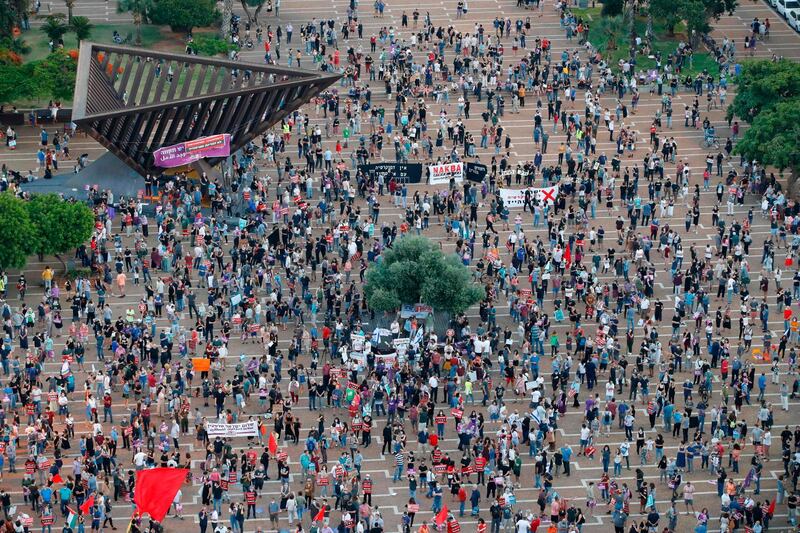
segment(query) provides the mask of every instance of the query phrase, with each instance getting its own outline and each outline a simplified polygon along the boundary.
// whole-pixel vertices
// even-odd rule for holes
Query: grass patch
[[[602,52],[607,61],[614,70],[618,70],[619,59],[626,59],[630,57],[630,38],[627,25],[615,35],[616,48],[608,51],[608,45],[610,37],[600,26],[600,8],[572,9],[577,16],[589,22],[589,41]],[[678,45],[685,34],[685,24],[681,21],[674,29],[674,34],[670,35],[662,21],[653,20],[653,31],[655,35],[652,41],[651,55],[655,56],[659,51],[662,59],[662,65],[666,64],[667,57],[676,52]],[[698,50],[694,52],[691,64],[685,64],[681,72],[681,76],[695,75],[705,70],[716,76],[719,71],[718,66],[712,55],[707,52]],[[635,71],[644,70],[651,70],[656,68],[656,59],[637,54],[636,59]],[[646,33],[647,21],[645,17],[637,17],[634,22],[635,33],[643,38]]]
[[[577,17],[583,20],[592,21],[596,21],[600,19],[601,15],[601,6],[595,6],[597,7],[579,8],[571,8],[570,11]]]
[[[95,24],[90,37],[91,41],[102,43],[113,44],[112,36],[115,29],[124,39],[130,34],[132,39],[131,44],[135,38],[136,30],[134,23],[108,23],[106,24]],[[34,26],[31,30],[24,32],[22,36],[31,51],[22,58],[26,61],[30,61],[42,59],[50,53],[49,44],[49,39],[46,34]],[[149,25],[141,25],[142,47],[151,47],[169,39],[168,30],[159,26]],[[79,48],[74,33],[70,32],[64,36],[64,46],[67,50]]]

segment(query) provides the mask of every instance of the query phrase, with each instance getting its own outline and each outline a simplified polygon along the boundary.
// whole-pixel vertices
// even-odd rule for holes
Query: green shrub
[[[156,24],[170,26],[172,30],[178,32],[182,31],[189,32],[196,27],[206,27],[211,25],[219,19],[220,15],[215,6],[214,0],[157,0],[151,15],[152,21]]]
[[[229,42],[216,36],[208,35],[197,35],[189,46],[195,54],[210,56],[214,56],[222,54],[227,54],[232,50],[238,50],[239,46]]]

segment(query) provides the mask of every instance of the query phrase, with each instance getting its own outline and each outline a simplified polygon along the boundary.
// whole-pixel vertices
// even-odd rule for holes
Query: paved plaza
[[[663,436],[663,454],[671,459],[687,451],[681,437],[664,428],[662,417],[658,416],[653,431],[648,420],[648,398],[640,394],[637,399],[629,397],[630,381],[608,390],[609,371],[600,370],[597,385],[590,391],[583,385],[578,395],[580,407],[574,407],[571,399],[567,400],[558,419],[550,452],[571,446],[570,474],[552,472],[550,500],[555,490],[560,502],[579,508],[586,517],[580,531],[591,533],[610,530],[614,524],[612,507],[602,502],[590,507],[586,496],[592,492],[599,501],[603,474],[603,447],[609,445],[612,474],[615,452],[621,447],[630,447],[629,467],[622,462],[621,473],[613,477],[618,485],[626,484],[633,492],[629,505],[630,517],[624,530],[629,531],[632,522],[647,522],[648,514],[636,491],[640,483],[655,485],[655,507],[660,515],[659,533],[667,526],[667,513],[673,495],[661,473],[654,449],[646,458],[646,464],[641,464],[638,448],[643,441],[648,447],[660,432]],[[682,88],[673,99],[674,117],[672,128],[662,127],[657,130],[659,138],[673,138],[677,147],[677,161],[665,163],[665,177],[674,178],[678,161],[692,168],[687,196],[680,194],[674,198],[674,212],[661,218],[661,228],[668,224],[681,236],[686,267],[695,251],[702,258],[707,245],[715,245],[716,230],[712,208],[719,204],[719,216],[731,224],[745,222],[751,209],[750,233],[752,240],[747,258],[752,278],[751,297],[758,301],[764,301],[770,309],[768,327],[774,343],[778,343],[785,329],[773,272],[762,272],[762,251],[764,242],[772,237],[770,219],[762,213],[760,195],[747,190],[742,203],[729,208],[727,203],[728,185],[724,187],[725,200],[718,201],[716,187],[730,171],[743,172],[738,156],[726,157],[721,164],[722,177],[716,177],[716,163],[707,189],[703,187],[703,172],[708,154],[715,158],[718,151],[702,147],[704,135],[702,127],[684,127],[684,105],[691,105],[695,97],[693,90]],[[306,493],[308,478],[303,474],[301,460],[309,430],[322,426],[331,442],[326,451],[328,471],[333,472],[339,457],[357,448],[360,458],[361,489],[353,498],[363,498],[364,480],[368,474],[371,485],[371,507],[366,513],[379,511],[386,532],[403,531],[403,520],[410,497],[409,481],[405,471],[399,480],[393,480],[396,468],[395,447],[384,447],[386,416],[374,416],[371,445],[367,446],[351,446],[349,439],[344,446],[330,439],[331,426],[336,418],[350,423],[351,417],[346,407],[336,408],[321,396],[322,409],[310,411],[307,382],[312,378],[319,382],[323,379],[323,365],[329,362],[335,367],[342,363],[337,359],[330,361],[323,352],[316,370],[311,370],[311,330],[313,326],[307,314],[305,323],[297,325],[292,318],[286,328],[276,328],[278,348],[285,358],[296,345],[295,339],[301,339],[297,364],[303,377],[297,401],[290,406],[291,415],[299,420],[299,442],[294,444],[282,433],[278,443],[280,451],[288,454],[289,482],[287,488],[301,499]],[[418,10],[422,17],[429,15],[434,27],[453,26],[456,32],[473,32],[480,23],[493,35],[492,22],[495,17],[530,20],[529,43],[538,37],[552,42],[551,56],[559,58],[562,52],[579,50],[583,61],[586,57],[585,49],[575,40],[569,41],[559,20],[559,11],[549,2],[541,9],[523,9],[511,1],[470,0],[468,12],[459,16],[455,1],[425,3],[388,0],[382,17],[374,17],[372,5],[364,4],[357,8],[358,22],[363,24],[363,38],[338,39],[343,62],[350,46],[366,54],[370,47],[370,38],[382,29],[391,27],[396,39],[409,42],[412,28],[401,26],[402,18]],[[791,373],[788,354],[777,365],[754,358],[750,349],[743,351],[742,359],[755,369],[755,380],[764,372],[767,382],[764,399],[772,414],[772,448],[766,447],[759,483],[761,493],[755,494],[756,481],[748,477],[755,448],[750,437],[744,439],[737,473],[729,465],[729,455],[734,451],[729,438],[722,442],[721,464],[735,483],[745,483],[744,493],[759,505],[777,498],[779,477],[784,475],[784,464],[781,458],[781,433],[786,425],[791,432],[792,450],[800,437],[795,431],[800,419],[792,414],[800,404],[793,396],[788,402],[788,411],[781,408],[781,384],[786,383],[790,393],[797,376]],[[205,406],[200,379],[196,376],[184,399],[188,406],[189,432],[180,436],[179,452],[192,469],[192,479],[181,488],[181,518],[170,516],[163,523],[164,530],[177,533],[199,531],[198,514],[202,508],[204,472],[213,453],[208,454],[202,442],[196,438],[197,413],[211,420],[215,419],[214,398]],[[772,22],[770,40],[758,48],[757,57],[770,58],[773,54],[800,60],[800,37],[765,2],[743,1],[733,16],[725,16],[714,24],[713,36],[720,44],[725,37],[741,42],[750,31],[750,24],[754,17],[769,17]],[[718,490],[718,476],[701,466],[699,457],[681,469],[683,483],[676,494],[677,532],[695,531],[698,524],[697,512],[706,509],[709,515],[707,531],[720,531],[720,498]],[[484,436],[501,441],[510,430],[509,418],[520,422],[528,416],[526,427],[531,425],[531,391],[526,391],[523,380],[520,394],[515,393],[519,378],[506,387],[504,413],[506,419],[491,416],[496,387],[505,382],[495,360],[487,375],[488,405],[481,403],[484,396],[479,382],[474,384],[474,404],[468,399],[464,405],[465,416],[474,410],[482,415]],[[518,113],[513,113],[510,98],[498,123],[503,127],[508,148],[501,149],[498,159],[507,151],[510,165],[532,160],[542,145],[533,139],[533,120],[537,97],[532,91]],[[550,524],[551,501],[540,509],[541,488],[535,487],[536,461],[529,453],[528,443],[515,445],[521,461],[518,474],[512,467],[506,481],[514,483],[507,491],[513,494],[514,505],[509,504],[512,513],[536,513],[543,520],[538,531],[547,531]],[[451,510],[464,532],[480,531],[480,520],[491,523],[490,507],[495,499],[489,496],[486,484],[477,485],[477,474],[461,475],[460,479],[467,496],[465,515],[459,516],[458,490],[450,491],[446,473],[437,477],[443,488],[442,502]],[[661,97],[653,94],[644,86],[636,109],[620,121],[618,131],[624,128],[636,133],[635,147],[630,156],[625,151],[621,160],[622,173],[637,166],[642,170],[643,159],[650,149],[650,127],[656,112],[662,109]],[[582,453],[582,427],[586,423],[585,400],[599,394],[600,414],[607,407],[607,396],[614,396],[618,404],[625,401],[637,411],[632,440],[628,443],[622,419],[593,433],[591,446],[595,451],[590,457]],[[272,26],[292,24],[296,29],[294,39],[298,40],[300,27],[309,21],[331,18],[339,21],[348,19],[348,2],[337,0],[331,2],[283,0],[279,16],[262,14],[262,24]],[[97,359],[94,340],[89,340],[82,368],[72,367],[75,377],[75,392],[69,396],[69,406],[75,419],[75,437],[71,448],[62,452],[65,473],[72,473],[73,458],[80,453],[76,439],[92,433],[92,423],[87,420],[83,388],[90,374],[104,367]],[[676,302],[670,260],[655,245],[650,253],[653,294],[649,301],[663,305],[663,320],[652,324],[664,346],[665,354],[673,330],[672,319]],[[227,398],[226,408],[238,411],[239,422],[259,416],[268,430],[261,439],[234,438],[231,442],[234,451],[240,454],[253,450],[259,458],[267,448],[269,432],[275,430],[276,415],[266,416],[269,402],[260,402],[258,390],[253,390],[243,407],[234,406],[233,398]],[[630,223],[628,212],[616,193],[610,209],[603,200],[587,223],[590,228],[605,228],[605,242],[586,252],[585,264],[590,264],[593,253],[604,258],[609,247],[616,247],[618,254],[627,254],[617,242],[617,223],[620,216],[626,226]],[[691,380],[693,387],[699,387],[692,361],[698,359],[710,361],[712,356],[706,347],[706,323],[689,314],[680,324],[678,338],[689,332],[696,335],[701,346],[699,358],[687,357],[682,369],[674,373],[676,410],[684,410],[684,382]],[[276,461],[270,460],[266,480],[255,504],[258,516],[244,520],[244,532],[276,531],[269,515],[270,501],[281,500],[282,488]],[[27,126],[17,129],[19,137],[16,151],[0,146],[0,162],[24,174],[37,167],[36,154],[40,144],[39,129]],[[737,333],[740,313],[738,295],[729,303],[726,296],[718,297],[716,281],[704,283],[709,297],[708,323],[712,325],[716,313],[730,307],[733,319],[732,328],[720,331],[719,324],[712,326],[714,339],[728,338],[732,355],[744,341]],[[241,334],[234,328],[227,344],[227,355],[220,373],[223,381],[231,380],[252,357],[260,358],[270,349],[257,342],[242,342]],[[515,226],[517,214],[529,243],[541,238],[545,245],[549,242],[547,223],[534,227],[531,213],[518,208],[510,210],[510,225],[506,229],[498,222],[500,258],[507,265],[511,263],[512,254],[504,245]],[[405,418],[388,427],[396,439],[402,430],[407,442],[402,452],[406,467],[414,452],[417,472],[422,464],[432,468],[432,451],[421,445],[407,413]],[[530,350],[523,337],[524,329],[514,320],[507,296],[501,292],[493,302],[496,322],[501,334],[507,328],[511,335],[511,350]],[[34,309],[45,296],[45,288],[40,282],[46,266],[61,267],[58,259],[47,257],[42,261],[32,256],[23,272],[29,284],[24,301]],[[18,513],[31,508],[23,502],[24,444],[18,453],[16,473],[3,472],[0,488],[6,491]],[[138,316],[140,302],[148,300],[146,285],[128,282],[124,297],[107,296],[115,320],[133,309]],[[446,403],[436,405],[436,414],[441,408],[447,417],[443,437],[438,439],[439,450],[460,466],[462,457],[456,425]],[[112,0],[105,2],[77,0],[75,12],[98,22],[121,20]],[[622,347],[622,356],[629,364],[628,379],[636,365],[640,346],[645,339],[645,328],[637,322],[632,338],[633,354],[625,355],[625,317],[620,313],[618,338]],[[456,253],[460,242],[446,232],[441,217],[431,216],[430,227],[421,233],[439,244],[445,253]],[[717,366],[711,369],[713,376],[712,392],[706,404],[705,433],[699,441],[710,443],[711,408],[721,406],[724,381]],[[399,225],[406,221],[406,210],[388,195],[380,198],[380,223],[376,227],[376,234],[380,234],[380,224]],[[60,373],[62,365],[58,355],[65,349],[71,316],[66,303],[64,317],[65,328],[62,336],[54,338],[53,349],[57,358],[44,361],[44,377]],[[326,492],[328,508],[334,507],[333,485],[326,489],[312,482],[313,504],[301,517],[302,531],[310,531],[312,519]],[[492,195],[483,195],[477,210],[478,231],[474,244],[475,253],[470,268],[474,269],[477,261],[485,252],[481,242],[487,216],[490,212]],[[568,138],[560,126],[553,132],[552,121],[544,121],[550,137],[542,165],[556,165],[559,161],[559,148]],[[704,95],[700,100],[700,122],[707,117],[715,127],[722,144],[732,134],[722,108],[706,111]],[[426,496],[427,488],[421,480],[416,491],[419,510],[414,518],[413,532],[425,521],[434,522],[433,499]],[[79,133],[70,140],[70,153],[87,154],[90,162],[105,154],[105,149],[90,138]],[[756,399],[758,388],[753,383],[753,392],[734,418],[745,422],[751,433],[762,406]],[[123,397],[120,384],[112,392],[114,425],[129,417],[136,401]],[[126,529],[134,507],[121,494],[118,502],[114,501],[109,512],[117,529]],[[779,242],[774,254],[774,265],[784,268],[782,286],[791,288],[797,265],[785,266],[785,260],[792,251],[791,246],[782,247]],[[466,130],[479,138],[484,122],[481,115],[486,109],[485,103],[473,101],[469,116],[462,119]],[[229,502],[246,503],[246,497],[242,484],[234,482],[228,488],[219,521],[229,526]],[[448,103],[426,99],[428,116],[437,117],[444,111],[451,117],[459,116],[456,92],[451,94]],[[776,506],[768,531],[795,531],[788,521],[789,513],[785,499]],[[545,396],[552,395],[552,367],[550,346],[548,342],[539,363]],[[610,161],[618,147],[601,124],[597,137],[596,155],[605,154]],[[375,105],[385,105],[389,123],[394,103],[386,98],[383,83],[377,80],[369,83]],[[561,355],[565,357],[564,344],[568,332],[573,333],[574,324],[567,318],[561,322],[551,318],[550,331],[559,335]],[[124,472],[123,477],[127,480],[127,470],[135,468],[132,450],[120,447],[117,451],[117,464]],[[8,272],[8,305],[17,310],[22,303],[14,289],[21,272]],[[283,379],[278,386],[285,398],[290,396],[290,375],[299,369],[290,360],[284,360]],[[257,162],[259,176],[271,175],[269,197],[274,199],[278,185],[275,166]],[[432,194],[446,187],[412,183],[408,188],[407,200],[411,202],[414,195]],[[699,221],[687,229],[684,225],[693,194],[699,195]],[[623,276],[618,275],[613,268],[598,270],[597,279],[600,284],[624,283]],[[466,313],[472,332],[486,326],[480,308],[476,305]],[[171,428],[171,417],[158,415],[165,409],[163,397],[152,409],[152,422],[158,428],[162,423]],[[651,385],[649,399],[654,400],[660,368],[648,370],[640,358],[638,362]],[[309,115],[312,125],[325,126],[325,115],[311,103],[301,109]],[[601,106],[613,115],[618,103],[613,90],[600,95]],[[134,236],[123,232],[118,217],[113,223],[113,231],[120,234],[121,248],[134,246]],[[299,531],[296,519],[290,524],[290,514],[282,510],[278,519],[280,531]],[[493,147],[482,148],[476,146],[475,157],[488,166],[496,153]],[[242,61],[263,62],[263,51],[257,46],[252,50],[245,50],[240,53]],[[305,163],[297,158],[297,137],[293,134],[284,154],[301,166]],[[583,114],[583,92],[579,90],[575,102],[564,104],[568,113]],[[687,512],[682,491],[689,481],[694,488],[693,512]],[[325,519],[335,531],[343,519],[342,512],[331,508]],[[480,492],[479,516],[471,515],[469,501],[474,487]],[[755,319],[752,347],[761,347],[763,335],[760,320]],[[552,294],[545,294],[542,310],[553,318],[556,312]],[[196,323],[186,310],[178,313],[180,326],[191,329]],[[206,299],[207,291],[193,272],[198,305]],[[587,337],[594,340],[598,327],[597,321],[586,319],[584,325]],[[332,132],[322,140],[324,149],[333,148],[342,137]],[[155,328],[159,331],[171,328],[167,315],[154,317]],[[648,183],[643,174],[638,183],[638,195],[647,199]],[[280,65],[285,66],[289,47],[296,50],[297,44],[283,42]],[[389,133],[383,152],[383,157],[392,161],[394,152]],[[158,233],[151,223],[147,247],[157,246]],[[511,38],[504,38],[505,54],[510,62],[514,61]],[[154,270],[152,274],[154,286],[159,278],[171,281],[171,273]],[[770,279],[768,292],[764,293],[757,286],[762,274]],[[353,203],[368,214],[371,209],[359,195]],[[350,147],[343,150],[345,164],[351,166],[350,153],[356,143],[352,139]],[[309,286],[313,290],[323,286],[323,277],[315,275]],[[363,113],[362,132],[369,137],[368,113]],[[191,236],[182,236],[184,250],[192,250]],[[24,433],[26,416],[20,409],[20,436]],[[55,529],[60,531],[63,521],[56,507]],[[530,287],[526,272],[520,275],[520,287]],[[72,169],[75,159],[60,162],[61,169]],[[230,244],[225,244],[223,261],[230,261]],[[735,85],[728,84],[728,102],[735,96]],[[448,156],[448,150],[434,150],[434,158]],[[301,66],[312,67],[311,59],[303,54]],[[514,531],[514,521],[507,527],[505,519],[502,524],[503,531]],[[265,304],[268,294],[262,288],[257,295]],[[85,199],[85,190],[70,191],[78,198]],[[577,196],[566,200],[566,206],[577,206]],[[452,66],[453,51],[451,47],[444,52]],[[109,480],[106,494],[114,494],[114,484]],[[337,84],[336,88],[343,96],[349,88]],[[55,422],[56,429],[65,427],[59,415]],[[7,423],[11,416],[10,407],[4,403]],[[37,323],[32,332],[41,331],[47,327]],[[791,482],[788,478],[784,483],[787,493],[791,491]],[[437,423],[430,423],[430,434],[436,433]],[[425,50],[423,46],[413,52],[421,57]],[[622,100],[631,109],[630,94]],[[727,387],[733,407],[735,393]],[[102,424],[108,435],[112,422]],[[699,390],[695,389],[694,405],[699,401]],[[496,496],[502,495],[506,489],[498,486]],[[636,438],[640,426],[644,431],[644,437]],[[316,327],[322,328],[323,309]],[[31,530],[39,531],[38,517]],[[586,304],[580,303],[577,308],[582,314]],[[206,345],[200,343],[197,353],[202,353]],[[97,36],[95,40],[102,41],[111,36]],[[368,317],[365,330],[372,331]],[[632,263],[630,272],[633,277],[636,265]],[[352,273],[360,291],[357,274]],[[243,15],[237,1],[236,12]],[[52,10],[61,8],[53,1]],[[573,227],[566,227],[565,232],[575,231]],[[636,231],[646,233],[646,226]],[[439,392],[441,397],[445,389],[444,384]],[[637,471],[642,477],[637,484]],[[737,531],[746,531],[743,524]],[[741,46],[738,53],[745,56]],[[337,202],[334,212],[339,214]],[[642,526],[641,533],[649,530]]]

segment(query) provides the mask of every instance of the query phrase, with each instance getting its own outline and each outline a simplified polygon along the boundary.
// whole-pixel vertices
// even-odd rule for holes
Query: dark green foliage
[[[464,311],[481,300],[485,295],[483,287],[472,282],[469,271],[455,255],[445,255],[435,243],[424,237],[404,237],[396,242],[392,249],[385,251],[380,262],[369,269],[366,275],[365,295],[371,308],[377,311],[395,311],[403,304],[425,303],[437,310],[459,313]]]
[[[206,27],[212,25],[220,16],[213,0],[157,0],[151,14],[152,21],[156,24],[169,25],[173,31],[182,31],[189,32],[196,27]]]

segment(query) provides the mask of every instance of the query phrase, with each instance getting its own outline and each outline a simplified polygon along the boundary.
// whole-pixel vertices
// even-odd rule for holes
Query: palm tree
[[[68,15],[67,20],[68,24],[72,24],[73,18],[73,11],[75,4],[75,0],[65,0],[65,3],[68,11]]]
[[[618,15],[613,17],[601,17],[597,24],[597,30],[601,33],[606,36],[605,52],[612,50],[616,50],[617,46],[617,38],[624,30],[625,26],[625,22],[622,15]]]
[[[230,38],[231,24],[233,9],[233,0],[223,0],[222,22],[221,24],[220,33],[221,33],[220,37],[227,42]]]
[[[133,17],[133,21],[136,27],[135,44],[140,47],[142,43],[141,28],[141,24],[149,22],[149,15],[153,7],[153,0],[118,0],[118,12],[130,12]]]
[[[81,16],[74,16],[70,25],[70,28],[75,34],[79,45],[82,40],[88,39],[94,26],[87,17]]]
[[[65,22],[64,15],[60,13],[56,13],[47,17],[44,23],[42,24],[41,29],[52,41],[54,45],[57,45],[62,37],[69,31],[69,27]]]

